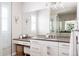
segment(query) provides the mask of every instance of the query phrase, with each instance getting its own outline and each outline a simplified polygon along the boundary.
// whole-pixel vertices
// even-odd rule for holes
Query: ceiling
[[[52,10],[58,12],[56,13],[61,13],[72,12],[77,11],[77,3],[75,2],[59,2],[53,5],[51,5]]]

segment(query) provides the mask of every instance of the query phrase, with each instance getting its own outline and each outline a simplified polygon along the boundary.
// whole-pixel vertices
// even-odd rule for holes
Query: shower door
[[[0,56],[10,56],[11,54],[11,3],[9,2],[0,2]]]

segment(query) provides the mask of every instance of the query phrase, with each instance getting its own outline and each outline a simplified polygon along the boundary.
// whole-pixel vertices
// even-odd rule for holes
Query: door
[[[7,55],[5,56],[10,55],[11,55],[11,3],[9,2],[4,2],[2,3],[1,1],[0,6],[0,53],[1,51],[0,55],[4,56]]]

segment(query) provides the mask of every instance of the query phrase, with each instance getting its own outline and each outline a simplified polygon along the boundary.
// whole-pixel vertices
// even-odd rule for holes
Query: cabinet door
[[[47,55],[50,56],[58,56],[58,42],[48,42],[47,47]]]
[[[44,43],[40,46],[41,48],[41,55],[43,56],[47,56],[47,44],[46,46],[45,41],[41,42]]]
[[[58,56],[58,47],[56,47],[48,46],[47,49],[47,55],[50,56]]]
[[[65,48],[59,48],[59,56],[69,56],[69,49]]]
[[[59,56],[69,56],[69,43],[59,43]]]
[[[46,41],[36,40],[31,40],[31,45],[30,50],[31,48],[30,52],[31,50],[31,55],[34,56],[46,56],[47,54],[47,47],[46,43],[47,45]]]
[[[32,56],[41,56],[41,42],[38,40],[33,40],[29,41],[31,42],[30,46],[31,44],[30,48],[30,51]]]
[[[30,49],[31,53],[31,56],[40,56],[41,55],[40,46],[36,47],[38,46],[33,47],[35,46],[31,46],[31,51]]]

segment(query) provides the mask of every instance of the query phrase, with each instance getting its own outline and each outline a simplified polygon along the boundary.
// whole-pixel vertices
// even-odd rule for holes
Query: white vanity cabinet
[[[36,40],[31,40],[30,43],[31,43],[30,46],[31,56],[69,56],[69,43],[59,42],[50,41]]]
[[[59,42],[59,56],[69,56],[69,43],[65,43]]]
[[[48,42],[47,47],[47,55],[50,56],[69,56],[69,43],[59,42]]]
[[[31,43],[30,46],[31,56],[58,56],[58,42],[52,42],[48,41],[36,40],[31,40],[30,43]]]

